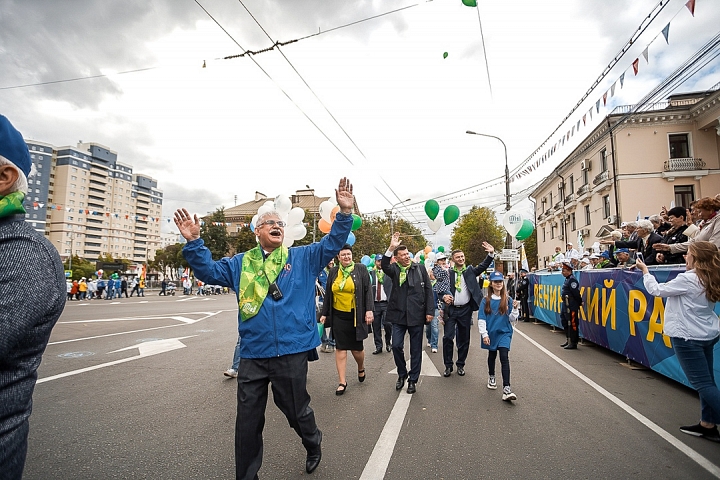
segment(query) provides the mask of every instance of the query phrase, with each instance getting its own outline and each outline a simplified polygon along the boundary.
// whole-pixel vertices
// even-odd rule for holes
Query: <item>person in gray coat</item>
[[[31,159],[23,136],[0,114],[0,478],[14,480],[22,478],[28,445],[29,419],[32,408],[32,396],[37,379],[37,371],[54,325],[64,309],[66,298],[66,285],[63,266],[57,250],[49,241],[26,222],[23,202],[28,186],[27,179],[31,171]]]

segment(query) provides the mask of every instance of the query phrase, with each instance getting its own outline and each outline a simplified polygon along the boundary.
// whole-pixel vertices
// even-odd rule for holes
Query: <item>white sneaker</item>
[[[431,345],[428,341],[427,346],[427,347],[431,347]]]
[[[487,388],[490,389],[494,390],[497,389],[496,379],[494,375],[489,377],[487,385]]]
[[[510,386],[506,386],[503,389],[502,401],[509,401],[516,400],[517,396],[512,392]]]
[[[223,373],[225,377],[235,378],[239,375],[238,374],[237,370],[230,368]]]
[[[436,348],[432,348],[431,352],[433,353],[437,353],[438,351],[438,349]]]

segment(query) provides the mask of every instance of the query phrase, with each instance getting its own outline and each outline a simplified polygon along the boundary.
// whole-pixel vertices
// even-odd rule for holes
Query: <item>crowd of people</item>
[[[83,277],[79,280],[70,281],[66,279],[66,292],[68,301],[76,300],[80,301],[103,300],[108,300],[119,299],[123,297],[128,298],[134,295],[145,297],[144,292],[146,286],[144,278],[133,277],[130,281],[126,276],[120,277],[117,273],[113,273],[108,279],[102,278],[87,279]],[[132,290],[128,294],[128,286]]]

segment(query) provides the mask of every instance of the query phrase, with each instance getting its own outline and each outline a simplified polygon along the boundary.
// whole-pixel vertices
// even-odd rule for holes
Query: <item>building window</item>
[[[591,224],[591,218],[590,207],[591,206],[587,205],[584,207],[585,217],[585,224],[586,226]]]
[[[671,159],[678,158],[689,158],[691,157],[689,145],[689,134],[669,134],[669,151]]]
[[[567,183],[569,188],[569,194],[573,194],[575,190],[574,187],[574,179],[572,175],[568,178],[568,179]]]
[[[607,156],[606,149],[602,149],[600,153],[600,160],[601,172],[603,172],[607,171]]]
[[[554,224],[552,225],[551,226],[551,239],[554,239],[555,237],[555,228],[556,228]]]
[[[570,215],[571,230],[574,231],[577,229],[576,224],[576,216],[574,212]]]
[[[549,205],[551,209],[553,205],[553,203],[552,192],[550,192],[549,195]]]
[[[588,185],[589,179],[589,171],[587,170],[582,170],[582,179],[583,185]]]
[[[603,203],[603,218],[607,218],[611,216],[610,209],[610,199],[609,195],[605,195],[602,199]]]
[[[678,185],[674,187],[675,203],[676,206],[681,206],[687,208],[689,208],[691,202],[695,200],[694,191],[694,185]]]

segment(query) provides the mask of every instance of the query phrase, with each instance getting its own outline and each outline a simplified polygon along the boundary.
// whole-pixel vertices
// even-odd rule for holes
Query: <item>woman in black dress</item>
[[[320,321],[327,328],[332,328],[333,333],[336,343],[335,355],[339,381],[336,395],[343,395],[347,387],[346,371],[347,359],[347,351],[350,350],[358,366],[358,380],[362,383],[365,379],[363,340],[368,336],[369,326],[373,320],[374,301],[370,284],[370,277],[365,265],[353,262],[351,245],[345,244],[338,254],[339,264],[329,272],[322,314]]]

